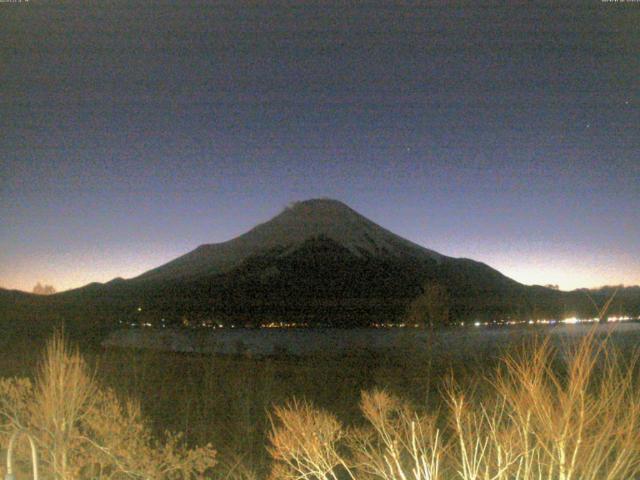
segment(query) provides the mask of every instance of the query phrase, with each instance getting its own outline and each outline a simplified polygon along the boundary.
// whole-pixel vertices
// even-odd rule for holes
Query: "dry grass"
[[[270,438],[271,447],[270,452],[274,459],[279,462],[279,468],[271,474],[274,479],[312,478],[337,480],[338,470],[342,467],[348,471],[345,461],[339,451],[339,444],[344,439],[345,433],[339,421],[332,415],[324,411],[316,409],[306,402],[299,402],[294,400],[281,407],[276,407],[274,414],[277,420]]]
[[[381,390],[362,394],[361,409],[368,424],[358,428],[346,428],[331,415],[302,402],[292,402],[275,409],[275,422],[270,441],[274,461],[273,478],[335,480],[340,479],[426,480],[447,479],[474,480],[597,480],[629,480],[640,475],[640,400],[637,357],[627,359],[589,335],[576,345],[558,353],[546,341],[534,349],[505,357],[503,366],[484,381],[491,388],[476,392],[467,392],[451,381],[445,389],[446,407],[440,415],[426,415]]]
[[[40,458],[40,470],[44,477],[57,480],[134,478],[139,479],[180,480],[203,478],[208,469],[215,464],[215,452],[210,445],[193,449],[185,448],[180,435],[166,434],[162,442],[155,438],[141,414],[138,404],[132,400],[121,401],[112,390],[100,387],[78,350],[69,347],[61,333],[56,333],[48,343],[34,383],[26,378],[9,378],[0,380],[0,440],[4,446],[16,430],[26,431],[35,441]]]
[[[260,361],[166,354],[101,353],[94,368],[58,334],[50,340],[33,378],[8,378],[0,380],[0,441],[3,445],[15,429],[27,429],[36,438],[44,477],[59,480],[143,478],[164,480],[199,478],[239,480],[273,479],[354,480],[607,480],[640,478],[640,398],[637,356],[623,355],[592,334],[575,343],[555,349],[549,341],[505,355],[496,368],[480,364],[481,376],[468,365],[450,375],[457,379],[442,382],[444,364],[436,365],[426,357],[396,360],[397,366],[386,359],[367,359]],[[225,451],[220,458],[209,445],[210,441]],[[186,436],[165,433],[168,428],[184,432]],[[26,445],[21,445],[20,458],[27,458]],[[144,407],[128,398],[142,398]],[[314,398],[309,401],[286,398]]]

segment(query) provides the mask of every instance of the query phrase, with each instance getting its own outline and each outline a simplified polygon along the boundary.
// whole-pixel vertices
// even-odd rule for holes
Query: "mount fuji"
[[[118,278],[104,284],[94,283],[81,288],[37,299],[21,299],[20,304],[31,303],[40,305],[43,312],[80,318],[89,315],[97,320],[157,323],[163,319],[166,323],[256,325],[273,322],[304,323],[308,325],[355,326],[402,321],[412,301],[435,284],[446,300],[448,321],[556,318],[588,312],[592,308],[588,297],[577,292],[564,292],[539,286],[526,286],[477,261],[446,256],[405,239],[378,225],[339,201],[330,199],[313,199],[294,203],[270,220],[229,241],[203,245],[167,263],[128,280]]]

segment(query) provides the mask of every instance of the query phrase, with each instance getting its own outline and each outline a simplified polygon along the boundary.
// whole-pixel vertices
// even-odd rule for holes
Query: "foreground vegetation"
[[[417,409],[401,399],[379,390],[363,393],[360,405],[366,423],[364,427],[346,428],[332,415],[303,402],[293,401],[275,409],[274,429],[270,435],[270,452],[276,461],[271,478],[292,479],[312,478],[325,479],[492,479],[634,479],[640,472],[640,401],[635,360],[626,365],[617,355],[601,349],[590,336],[569,352],[564,365],[554,365],[554,355],[547,342],[532,351],[504,358],[504,364],[489,381],[492,392],[479,395],[450,381],[443,391],[445,402],[443,410],[436,413]]]
[[[138,403],[130,399],[119,399],[112,389],[101,387],[78,352],[67,345],[62,335],[58,333],[48,343],[34,382],[27,378],[7,378],[0,380],[0,441],[6,446],[14,432],[25,432],[34,443],[39,456],[39,470],[48,478],[67,480],[82,478],[139,478],[176,479],[200,477],[215,464],[215,452],[210,445],[192,449],[183,445],[180,434],[167,433],[163,442],[154,437],[142,416]]]
[[[47,342],[44,358],[38,363],[24,350],[22,363],[12,365],[8,356],[0,357],[6,377],[0,381],[0,444],[5,449],[9,436],[17,429],[27,429],[37,441],[43,478],[64,479],[148,478],[161,479],[219,478],[324,479],[480,480],[497,479],[628,479],[640,476],[640,382],[636,355],[613,348],[610,340],[590,335],[561,349],[547,341],[489,356],[483,351],[461,363],[412,350],[409,342],[399,355],[385,358],[362,355],[347,358],[275,359],[226,358],[158,353],[86,350],[82,355],[57,335]],[[20,442],[17,457],[28,459],[27,442]]]

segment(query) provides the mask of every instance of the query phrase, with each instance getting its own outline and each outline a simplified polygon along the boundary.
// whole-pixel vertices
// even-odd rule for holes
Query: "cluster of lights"
[[[575,317],[569,317],[562,320],[551,319],[521,320],[496,321],[488,322],[475,321],[474,326],[476,327],[494,325],[521,325],[525,324],[532,325],[554,325],[558,323],[567,324],[598,323],[600,319],[596,317],[588,318],[580,318],[573,316]],[[634,320],[634,318],[629,316],[612,316],[607,319],[608,322],[621,322]],[[464,322],[460,322],[459,326],[464,326]]]
[[[419,324],[415,323],[411,324],[403,323],[374,323],[370,326],[373,328],[418,328]]]
[[[208,321],[203,321],[199,323],[190,321],[185,322],[183,319],[182,323],[182,327],[195,329],[196,328],[202,328],[217,329],[226,328],[221,324],[214,324]],[[231,325],[230,328],[235,328],[235,325]]]
[[[591,318],[580,318],[573,316],[562,320],[550,319],[508,320],[478,321],[473,322],[474,327],[506,325],[554,325],[558,323],[569,324],[594,323],[599,322],[599,318],[595,317]],[[305,322],[302,323],[281,321],[277,322],[273,321],[268,323],[261,324],[259,328],[285,329],[283,328],[306,328],[310,326]],[[212,320],[203,320],[199,324],[191,321],[184,317],[181,324],[185,327],[197,327],[215,329],[222,329],[226,327],[222,324],[213,322]],[[420,324],[414,323],[402,323],[379,322],[371,324],[371,328],[418,328]],[[630,316],[609,316],[607,322],[622,322],[635,320],[635,318]],[[127,326],[132,327],[153,327],[152,323],[148,321],[146,322],[127,322]],[[162,317],[160,327],[166,329],[166,319]],[[136,308],[137,313],[143,311],[142,305]],[[466,322],[462,321],[456,325],[464,327]],[[231,324],[226,328],[236,328],[236,324]],[[118,323],[122,324],[124,323],[121,319]]]
[[[260,328],[276,328],[274,329],[283,328],[308,328],[308,323],[285,322],[279,321],[281,322],[271,322],[260,325]]]
[[[585,319],[581,319],[576,317],[570,317],[560,321],[561,323],[568,324],[591,323],[597,323],[601,320],[597,317],[589,318]],[[634,320],[634,318],[629,316],[611,316],[607,318],[607,322],[621,322]]]
[[[126,324],[127,326],[132,328],[143,327],[153,327],[153,324],[149,322],[127,322]],[[121,320],[120,319],[119,324],[123,324],[125,323]],[[162,324],[162,328],[166,328],[164,324]]]

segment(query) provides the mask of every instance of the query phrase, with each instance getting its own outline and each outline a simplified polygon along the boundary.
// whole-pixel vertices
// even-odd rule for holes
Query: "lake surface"
[[[640,322],[624,322],[604,324],[583,324],[544,326],[531,325],[488,327],[458,327],[434,331],[410,328],[352,329],[247,329],[184,330],[143,328],[122,329],[112,333],[102,344],[107,347],[146,349],[191,353],[262,356],[279,355],[307,356],[322,355],[345,355],[371,352],[379,354],[404,354],[408,352],[428,350],[435,354],[465,357],[472,355],[498,355],[507,348],[524,344],[539,337],[549,336],[553,343],[560,346],[570,343],[591,332],[601,338],[609,338],[611,342],[627,349],[640,345]]]

